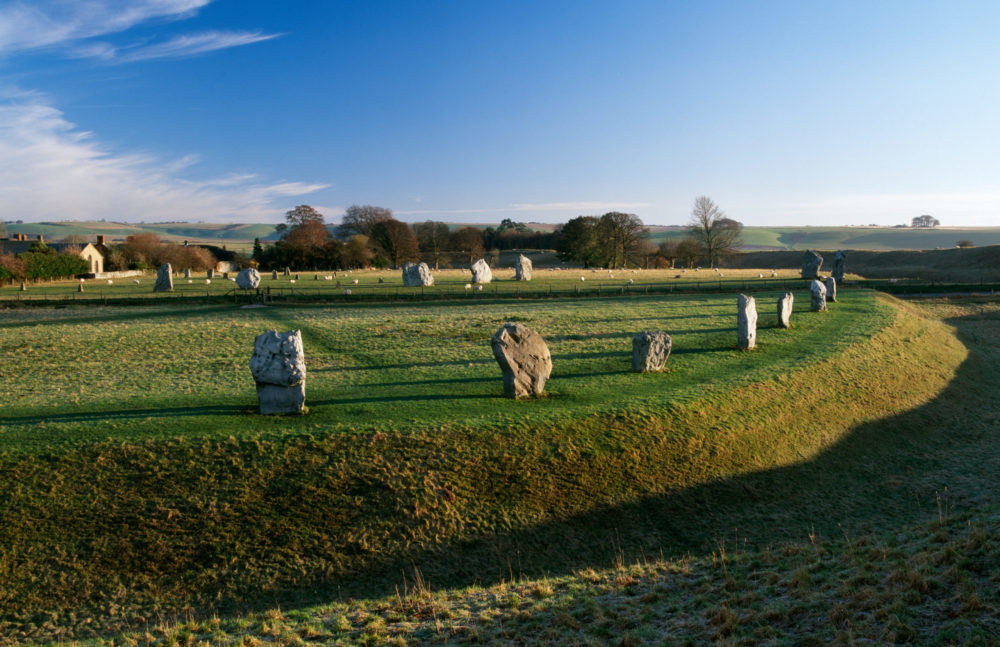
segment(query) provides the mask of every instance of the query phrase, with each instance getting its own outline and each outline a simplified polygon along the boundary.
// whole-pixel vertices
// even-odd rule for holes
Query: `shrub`
[[[0,286],[10,281],[24,279],[26,276],[25,264],[22,260],[11,254],[0,255]]]
[[[19,258],[24,264],[26,277],[30,279],[40,279],[68,277],[88,272],[90,268],[87,261],[75,254],[55,253],[50,249],[46,251],[31,251],[21,254]]]

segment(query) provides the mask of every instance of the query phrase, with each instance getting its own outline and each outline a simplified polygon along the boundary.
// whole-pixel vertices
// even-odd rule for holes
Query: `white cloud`
[[[212,0],[32,0],[0,3],[0,53],[8,53],[67,43],[93,37],[120,32],[153,19],[182,19],[192,15]]]
[[[137,45],[116,47],[108,43],[89,43],[76,49],[74,54],[80,58],[95,58],[111,62],[125,63],[145,60],[169,58],[181,58],[223,49],[269,40],[280,36],[280,34],[265,34],[260,32],[222,31],[213,31],[194,34],[177,35],[166,41],[149,45]]]
[[[0,200],[7,218],[31,220],[71,219],[148,220],[193,220],[241,222],[276,221],[289,207],[292,198],[326,188],[323,184],[295,182],[265,183],[249,175],[234,175],[206,180],[189,180],[178,174],[198,161],[196,155],[165,162],[148,155],[114,153],[101,146],[90,133],[78,129],[40,95],[22,92],[8,95],[0,107]]]
[[[639,209],[650,205],[646,203],[609,202],[589,201],[579,201],[577,202],[559,202],[530,204],[532,203],[516,203],[511,205],[513,210],[520,211],[544,212],[559,211],[588,212],[600,211],[604,212],[616,210]]]
[[[578,201],[572,202],[532,203],[514,203],[506,207],[494,208],[442,209],[399,210],[394,212],[398,215],[406,215],[413,216],[443,214],[509,214],[522,213],[542,214],[556,212],[574,212],[580,214],[587,214],[604,213],[609,211],[638,209],[649,206],[649,203],[607,202],[594,201]]]

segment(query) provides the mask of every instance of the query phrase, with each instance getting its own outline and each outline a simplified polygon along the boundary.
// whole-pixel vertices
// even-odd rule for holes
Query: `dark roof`
[[[218,246],[208,245],[193,245],[206,249],[211,252],[217,261],[233,261],[237,260],[237,253],[233,251],[224,249]]]

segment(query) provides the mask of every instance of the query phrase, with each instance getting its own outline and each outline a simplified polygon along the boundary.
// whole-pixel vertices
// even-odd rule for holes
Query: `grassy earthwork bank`
[[[735,295],[634,295],[585,300],[340,304],[246,309],[229,305],[114,307],[18,308],[0,311],[0,599],[0,645],[117,636],[116,644],[264,641],[357,643],[497,640],[533,640],[596,642],[624,635],[608,607],[649,621],[634,639],[654,644],[668,617],[685,623],[681,636],[755,637],[764,617],[780,632],[792,632],[803,608],[819,631],[850,631],[861,601],[843,600],[843,626],[819,612],[846,567],[860,590],[895,572],[867,552],[881,545],[902,566],[907,551],[953,545],[957,568],[913,589],[922,597],[953,590],[972,603],[952,625],[968,636],[976,611],[995,608],[995,588],[967,593],[983,579],[960,555],[987,565],[997,546],[985,524],[986,540],[961,523],[998,502],[996,436],[1000,307],[990,302],[913,304],[855,289],[824,313],[808,313],[808,294],[798,290],[792,330],[774,328],[776,291],[756,293],[761,316],[757,351],[735,351]],[[308,367],[308,416],[274,418],[254,416],[255,395],[247,364],[254,336],[268,329],[302,329]],[[488,339],[503,321],[524,321],[547,339],[555,364],[546,397],[520,402],[505,400]],[[664,374],[629,374],[630,336],[639,330],[667,330],[675,347]],[[923,538],[921,523],[943,521],[944,542]],[[856,625],[865,636],[891,622],[871,619]],[[926,622],[890,609],[911,632]]]

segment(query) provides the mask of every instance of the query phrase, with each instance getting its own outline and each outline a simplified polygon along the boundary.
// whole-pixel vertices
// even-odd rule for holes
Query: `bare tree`
[[[369,205],[353,205],[347,208],[338,229],[338,234],[341,239],[348,238],[352,235],[359,234],[371,237],[373,227],[378,223],[393,220],[393,214],[391,209]]]
[[[636,215],[619,212],[609,212],[600,217],[598,229],[601,239],[600,246],[603,252],[605,268],[624,267],[630,256],[634,256],[643,240],[648,233],[642,222]]]
[[[723,211],[707,196],[701,196],[695,200],[690,227],[690,234],[699,243],[703,255],[712,266],[716,266],[720,260],[737,252],[742,243],[741,236],[742,224],[726,217]]]
[[[440,262],[447,259],[447,253],[451,247],[451,236],[450,229],[446,223],[431,221],[413,224],[412,226],[422,253],[432,261],[435,270],[439,269]]]
[[[912,218],[911,226],[914,228],[932,228],[940,225],[940,221],[930,215],[925,215],[927,214]]]

